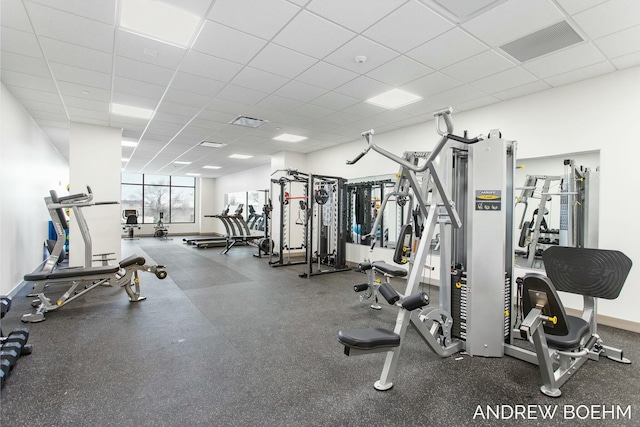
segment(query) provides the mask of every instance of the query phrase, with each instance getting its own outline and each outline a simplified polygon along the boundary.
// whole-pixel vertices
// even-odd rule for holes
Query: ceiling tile
[[[2,0],[0,3],[0,19],[2,27],[13,28],[21,31],[32,32],[32,28],[22,2],[21,0]]]
[[[38,36],[42,36],[80,45],[105,52],[111,53],[113,51],[114,37],[114,26],[105,24],[70,13],[38,4],[26,2],[28,12],[35,29]]]
[[[175,76],[171,84],[171,87],[177,89],[200,94],[211,97],[215,96],[224,85],[224,83],[214,80],[182,72],[178,72]]]
[[[495,74],[470,83],[470,86],[483,91],[488,94],[505,90],[539,80],[521,67],[516,67]]]
[[[586,32],[588,36],[594,39],[640,24],[640,1],[634,0],[612,0],[574,15],[573,18],[580,27]]]
[[[333,110],[311,104],[306,104],[292,111],[292,113],[301,116],[315,119],[319,119],[333,113]]]
[[[358,74],[330,64],[320,61],[297,77],[296,80],[326,89],[331,90],[359,76]]]
[[[539,30],[564,19],[563,14],[548,0],[529,0],[525,1],[515,0],[508,1],[482,14],[466,23],[462,24],[462,27],[478,38],[491,46],[496,47]]]
[[[68,65],[53,62],[49,62],[52,71],[56,81],[65,81],[98,88],[110,90],[111,88],[111,75],[90,70],[75,67]]]
[[[483,96],[485,97],[478,98],[474,100],[464,102],[456,104],[452,106],[455,111],[467,111],[479,108],[496,103],[500,102],[500,99],[490,96]]]
[[[328,92],[323,95],[311,101],[311,103],[317,105],[329,108],[335,111],[344,109],[360,102],[360,100],[340,93],[334,92]]]
[[[408,52],[408,56],[434,69],[440,69],[487,50],[485,45],[459,28],[455,28],[447,32]]]
[[[236,115],[245,113],[252,106],[235,101],[218,98],[214,98],[211,103],[210,102],[205,111],[214,111],[232,114]]]
[[[432,106],[431,112],[454,105],[483,97],[487,95],[467,85],[463,86],[460,86],[435,95],[426,100],[428,105]],[[405,108],[408,112],[412,104],[402,108],[404,112]]]
[[[93,49],[44,37],[40,37],[40,41],[47,60],[100,72],[108,73],[112,73],[113,55]]]
[[[51,75],[45,61],[41,59],[9,52],[2,52],[0,63],[3,71],[26,72],[24,73],[43,77],[51,77]]]
[[[192,13],[196,15],[204,15],[207,11],[211,3],[211,0],[163,0],[163,2],[171,4],[174,6]]]
[[[109,112],[109,103],[107,102],[96,101],[91,99],[87,99],[64,95],[63,97],[65,105],[68,107],[80,108],[90,110],[96,111]]]
[[[589,43],[584,43],[565,49],[528,62],[522,66],[538,77],[545,79],[552,76],[604,61],[605,59],[601,53]]]
[[[244,64],[250,61],[267,43],[265,40],[242,32],[219,24],[212,21],[207,20],[193,47],[194,50],[220,58],[239,63]]]
[[[557,0],[559,4],[568,14],[572,15],[607,1],[609,0]]]
[[[11,85],[3,81],[11,93],[17,98],[21,100],[31,100],[38,101],[55,104],[60,102],[60,98],[58,94],[54,92],[49,92],[43,91]]]
[[[360,118],[378,115],[384,112],[389,111],[381,107],[369,103],[363,102],[354,105],[346,108],[341,111],[345,113],[354,115]]]
[[[616,58],[612,60],[614,64],[618,69],[622,69],[632,67],[640,64],[640,52],[635,53]]]
[[[217,0],[207,18],[225,25],[268,40],[275,36],[300,9],[300,8],[283,0],[261,0],[257,2],[248,0]]]
[[[595,43],[608,58],[613,58],[635,52],[640,50],[640,25],[612,34],[596,40]]]
[[[257,90],[264,92],[273,92],[282,86],[290,80],[278,75],[250,67],[245,67],[240,71],[232,81],[233,84],[247,88]]]
[[[80,108],[68,107],[67,110],[69,114],[71,121],[76,121],[77,118],[87,118],[96,120],[109,121],[109,112],[103,112],[91,110],[88,110]]]
[[[514,67],[514,64],[500,55],[493,51],[487,51],[467,59],[445,68],[441,70],[441,72],[457,80],[464,82],[470,82],[507,69]]]
[[[115,50],[117,55],[167,68],[176,68],[185,54],[185,49],[165,43],[145,37],[120,29],[116,30],[116,41]]]
[[[164,93],[166,87],[118,76],[115,76],[113,80],[113,92],[128,93],[132,95],[148,98],[153,100],[157,103]]]
[[[169,82],[173,74],[173,70],[134,60],[120,56],[115,56],[115,75],[125,77],[131,79],[162,86],[166,86]]]
[[[258,103],[257,102],[257,106],[262,108],[271,109],[282,112],[289,112],[303,105],[303,102],[294,100],[292,99],[274,95],[269,95]]]
[[[544,90],[549,89],[551,86],[546,83],[542,81],[537,81],[528,84],[496,93],[492,94],[496,97],[502,100],[506,100],[515,98],[527,95]]]
[[[11,71],[2,71],[2,80],[5,84],[37,90],[51,92],[57,92],[56,88],[52,79],[46,77],[42,77]]]
[[[384,18],[375,25],[364,32],[364,35],[390,48],[402,53],[406,52],[454,27],[452,24],[426,7],[416,2],[409,2],[404,5]]]
[[[116,1],[114,0],[89,1],[83,0],[30,0],[30,1],[54,8],[97,21],[113,26],[116,9]]]
[[[34,34],[29,32],[26,32],[2,26],[0,34],[0,47],[3,52],[10,52],[37,58],[43,59],[43,57],[37,40]]]
[[[545,81],[553,86],[558,86],[579,81],[615,71],[615,68],[607,61],[605,61],[574,70],[561,74],[546,78]]]
[[[303,11],[294,18],[273,40],[276,43],[318,59],[321,59],[341,46],[354,37],[356,34],[308,12]]]
[[[274,94],[303,102],[308,102],[328,92],[324,89],[293,80],[275,92]]]
[[[361,76],[336,89],[335,91],[347,95],[357,98],[361,100],[365,100],[392,89],[392,87],[364,76]]]
[[[442,92],[463,84],[462,83],[439,72],[435,72],[405,85],[400,88],[402,89],[421,96],[425,98],[437,93]]]
[[[168,102],[185,105],[197,108],[198,110],[206,106],[212,99],[211,97],[194,93],[182,91],[174,88],[170,88],[167,92],[162,102]]]
[[[42,127],[53,128],[62,132],[59,133],[62,134],[64,133],[62,131],[66,130],[68,132],[69,128],[69,124],[67,120],[61,121],[54,121],[41,119],[36,122]]]
[[[270,43],[251,61],[250,65],[256,68],[290,78],[294,78],[302,72],[318,61],[313,58],[272,43]]]
[[[370,71],[398,56],[400,54],[363,37],[358,36],[327,57],[325,61],[360,74]],[[356,62],[356,56],[366,56],[366,62]]]
[[[178,115],[192,117],[198,114],[201,108],[198,108],[186,105],[169,102],[164,99],[158,107],[157,111],[159,112]]]
[[[419,63],[405,56],[400,56],[367,73],[366,76],[372,78],[392,86],[397,87],[432,73],[433,69]]]
[[[61,102],[54,103],[50,103],[38,101],[30,100],[20,100],[21,104],[23,105],[25,109],[39,111],[56,113],[61,114],[65,114],[64,109]]]
[[[110,102],[111,93],[107,90],[90,87],[74,83],[61,81],[62,82],[58,82],[58,86],[62,95],[65,95],[94,100],[97,101]]]
[[[265,98],[268,94],[264,92],[257,91],[255,90],[229,84],[218,93],[217,97],[222,99],[231,101],[238,102],[250,105],[255,105],[261,100]]]
[[[435,0],[439,5],[456,17],[457,17],[460,22],[477,13],[484,8],[488,8],[493,3],[495,3],[500,0],[475,0],[470,2],[466,2],[457,0]],[[419,0],[428,5],[433,2],[426,0]]]
[[[134,95],[130,92],[118,92],[114,91],[112,97],[112,102],[114,103],[155,110],[158,104],[159,100],[140,96]]]
[[[361,32],[386,16],[405,2],[405,0],[352,0],[348,1],[338,0],[314,0],[306,8],[313,12],[345,27],[357,33]]]
[[[186,56],[179,70],[191,74],[224,82],[230,81],[240,70],[242,66],[236,63],[194,51],[189,51]]]
[[[64,111],[57,113],[47,112],[27,109],[28,113],[36,120],[41,119],[45,120],[65,122],[69,120],[64,113]]]

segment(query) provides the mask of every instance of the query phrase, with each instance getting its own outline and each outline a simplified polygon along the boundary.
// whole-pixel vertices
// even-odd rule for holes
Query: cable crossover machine
[[[618,296],[631,268],[631,261],[619,251],[553,246],[542,254],[547,274],[529,273],[523,279],[513,280],[513,180],[516,143],[502,138],[499,130],[491,130],[486,139],[481,135],[473,139],[454,135],[450,108],[435,113],[436,129],[441,138],[424,160],[400,157],[373,143],[373,130],[363,133],[368,145],[350,164],[357,162],[372,149],[400,165],[395,188],[382,200],[381,213],[388,199],[411,193],[421,216],[410,227],[418,245],[402,244],[408,248],[416,248],[408,263],[409,271],[401,274],[396,266],[388,272],[396,277],[408,277],[404,294],[399,294],[391,286],[379,287],[383,297],[399,310],[393,330],[378,328],[339,330],[338,338],[347,356],[380,352],[386,353],[382,374],[373,387],[383,391],[391,388],[408,326],[412,326],[432,351],[444,358],[463,351],[472,356],[493,357],[511,356],[539,366],[543,384],[540,391],[555,398],[561,394],[560,387],[589,359],[597,361],[601,355],[622,363],[630,363],[621,350],[606,346],[597,333],[597,298],[613,299]],[[418,291],[436,230],[440,232],[440,259],[439,302],[431,307],[427,293]],[[567,315],[556,290],[583,295],[584,307],[581,317]],[[512,316],[512,307],[524,316]],[[514,345],[515,338],[523,338],[522,344]],[[377,217],[371,233],[379,226]],[[515,288],[519,298],[512,302]],[[421,230],[420,238],[416,237],[416,230]]]

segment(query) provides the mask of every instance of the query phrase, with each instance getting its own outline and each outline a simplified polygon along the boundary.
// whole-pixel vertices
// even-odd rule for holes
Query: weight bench
[[[166,278],[167,274],[162,265],[147,266],[143,257],[132,255],[114,266],[104,266],[84,268],[75,268],[59,269],[51,271],[37,271],[24,276],[24,281],[33,282],[37,298],[31,305],[36,308],[36,312],[23,315],[21,319],[24,322],[40,322],[45,320],[44,313],[55,310],[67,304],[99,286],[103,285],[124,287],[131,302],[143,301],[146,297],[140,295],[140,287],[138,275],[138,271],[153,273],[160,279]],[[68,283],[72,284],[63,295],[53,304],[49,298],[43,293],[46,284]]]
[[[539,273],[529,273],[525,275],[522,284],[522,298],[523,312],[528,313],[520,327],[521,337],[533,341],[543,384],[540,389],[546,396],[557,397],[561,395],[560,387],[589,359],[598,360],[601,355],[621,363],[630,363],[621,350],[605,346],[597,333],[597,298],[613,299],[617,298],[632,266],[631,260],[619,251],[562,247],[551,247],[542,254],[547,276]],[[556,290],[582,295],[584,299],[584,307],[581,317],[567,315]]]

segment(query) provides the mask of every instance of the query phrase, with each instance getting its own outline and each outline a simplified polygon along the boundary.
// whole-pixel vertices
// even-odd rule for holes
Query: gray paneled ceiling
[[[122,30],[120,23],[121,0],[2,0],[1,80],[37,122],[63,155],[68,156],[69,121],[123,128],[123,137],[139,144],[134,148],[122,147],[126,172],[194,174],[215,177],[267,163],[271,155],[283,150],[307,153],[360,138],[361,131],[374,127],[379,133],[430,120],[430,112],[449,105],[458,111],[469,110],[640,64],[640,0],[161,0],[199,16],[198,31],[185,49]],[[543,41],[549,31],[532,34],[564,21],[584,40],[542,55],[526,51],[526,39],[516,43],[519,55],[537,56],[522,63],[507,53],[507,45],[526,36]],[[365,100],[396,87],[423,97],[417,102],[391,111],[369,103]],[[152,120],[117,116],[110,111],[112,102],[155,110]],[[229,124],[239,114],[268,121],[256,129]],[[284,132],[309,138],[297,143],[274,141],[273,137]],[[225,143],[221,149],[198,146],[202,140]],[[246,161],[227,157],[233,153],[254,155]],[[175,165],[176,160],[189,161],[189,165]],[[356,56],[367,56],[364,62],[356,61]],[[217,169],[202,169],[205,165],[221,167]]]

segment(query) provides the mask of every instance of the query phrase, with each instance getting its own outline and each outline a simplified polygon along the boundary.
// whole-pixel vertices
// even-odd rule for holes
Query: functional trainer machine
[[[582,317],[589,326],[570,330],[580,338],[566,337],[544,343],[541,323],[548,327],[550,322],[567,322],[564,312],[535,294],[535,287],[541,280],[526,288],[534,279],[526,277],[523,283],[523,305],[527,315],[521,326],[516,325],[516,316],[512,316],[513,226],[513,180],[515,144],[502,138],[499,131],[493,129],[486,139],[481,136],[471,139],[454,135],[450,108],[435,113],[437,131],[441,138],[423,163],[415,163],[394,155],[373,143],[373,130],[363,134],[368,143],[367,148],[349,163],[355,163],[372,149],[400,165],[396,187],[398,194],[410,187],[423,218],[424,231],[418,243],[404,294],[383,295],[389,303],[399,308],[394,330],[375,328],[342,330],[337,334],[347,356],[385,351],[386,357],[380,378],[373,386],[379,390],[389,390],[393,385],[393,380],[408,325],[412,326],[435,354],[445,357],[464,351],[472,356],[497,357],[508,355],[541,366],[544,385],[542,391],[551,396],[559,396],[559,388],[587,358],[597,359],[601,354],[623,363],[622,351],[605,346],[597,335],[595,327],[596,297],[616,298],[630,267],[630,262],[594,262],[601,257],[607,257],[606,251],[595,250],[593,259],[585,262],[580,256],[559,255],[552,250],[544,264],[556,264],[565,277],[575,272],[590,279],[559,288],[585,295],[585,309]],[[436,228],[440,230],[440,261],[439,304],[433,307],[428,306],[428,299],[423,292],[417,292]],[[535,352],[513,344],[514,331],[526,337],[531,337],[535,345]],[[603,281],[612,272],[616,272],[617,279],[597,292],[589,292],[589,285]],[[543,291],[550,295],[551,283],[558,280],[551,277]],[[417,173],[424,173],[423,186],[417,178]],[[547,301],[560,301],[553,296],[548,296]],[[533,302],[526,306],[526,298],[532,298]],[[534,290],[533,296],[529,296],[529,288]],[[577,248],[558,248],[573,251]],[[446,129],[439,128],[444,121]]]

